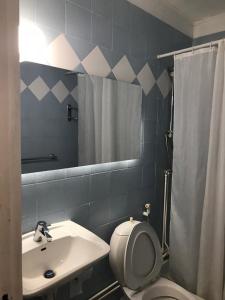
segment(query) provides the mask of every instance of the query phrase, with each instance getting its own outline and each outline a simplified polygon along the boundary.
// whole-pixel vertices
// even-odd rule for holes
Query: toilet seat
[[[167,297],[162,296],[164,297],[159,296],[161,297],[158,297],[152,300],[178,300],[180,299],[169,297],[165,296]]]
[[[133,290],[137,290],[147,285],[151,282],[155,281],[159,276],[161,270],[162,264],[162,259],[160,243],[156,234],[152,227],[150,227],[148,223],[142,222],[144,223],[138,223],[132,230],[128,238],[125,250],[124,261],[124,281],[127,287]]]
[[[180,300],[180,299],[168,296],[160,296],[158,297],[150,299],[152,300]]]
[[[115,275],[115,276],[122,287],[125,293],[130,300],[204,300],[199,297],[187,291],[175,283],[165,278],[159,278],[163,260],[160,244],[157,236],[153,228],[147,223],[130,220],[121,224],[115,229],[110,242],[110,248],[111,248],[109,256],[110,264]]]
[[[146,287],[140,291],[141,292],[131,290],[125,287],[124,286],[124,291],[130,300],[161,300],[161,299],[165,300],[169,299],[176,300],[203,300],[203,299],[189,292],[177,284],[165,278],[161,277],[154,283]]]

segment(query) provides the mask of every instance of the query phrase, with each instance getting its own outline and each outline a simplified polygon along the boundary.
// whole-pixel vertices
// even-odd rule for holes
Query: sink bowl
[[[110,249],[108,244],[90,231],[71,221],[65,221],[49,225],[49,232],[53,239],[50,243],[45,241],[37,242],[33,241],[34,232],[30,232],[22,236],[22,266],[23,288],[23,297],[30,297],[44,294],[49,289],[56,285],[67,281],[74,278],[84,270],[108,254]],[[46,278],[46,272],[49,271],[47,275],[52,278]]]

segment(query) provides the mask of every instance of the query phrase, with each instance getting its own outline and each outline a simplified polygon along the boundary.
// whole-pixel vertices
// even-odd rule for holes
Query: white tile
[[[165,69],[160,76],[157,81],[157,84],[164,98],[166,98],[172,86],[172,84],[169,76],[167,71]]]
[[[43,80],[39,75],[29,86],[29,88],[31,91],[35,96],[38,100],[42,100],[50,90],[46,83]]]
[[[95,47],[82,62],[82,64],[88,74],[93,75],[101,76],[102,77],[106,77],[111,71],[111,69],[107,61],[99,48],[100,47]]]
[[[25,90],[27,86],[25,84],[23,80],[20,80],[20,93],[21,93]]]
[[[115,76],[117,80],[120,80],[128,82],[133,82],[133,81],[136,77],[136,75],[129,62],[126,56],[123,56],[121,59],[113,69],[112,71]]]
[[[156,82],[156,81],[152,72],[147,62],[145,65],[139,73],[137,77],[140,84],[146,96],[147,95],[148,95],[150,91],[153,87]]]
[[[74,99],[75,100],[79,99],[78,98],[78,90],[77,85],[70,93],[71,95]]]
[[[52,91],[52,92],[60,103],[62,103],[69,94],[69,92],[67,88],[65,86],[61,80],[59,81],[58,81],[54,87],[53,87],[51,91]]]
[[[49,63],[53,66],[70,70],[74,70],[80,63],[80,62],[79,58],[74,50],[69,43],[64,35],[65,34],[61,34],[52,42],[51,43],[48,48],[48,59]]]

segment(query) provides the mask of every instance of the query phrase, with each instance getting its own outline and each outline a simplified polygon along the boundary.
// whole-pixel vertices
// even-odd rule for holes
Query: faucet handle
[[[41,231],[48,230],[47,226],[47,222],[43,221],[38,221],[36,225],[35,230],[39,229]]]
[[[35,242],[39,242],[43,240],[44,239],[45,239],[49,242],[52,241],[52,237],[49,233],[49,228],[48,230],[47,222],[43,221],[38,221],[35,228],[34,239]]]

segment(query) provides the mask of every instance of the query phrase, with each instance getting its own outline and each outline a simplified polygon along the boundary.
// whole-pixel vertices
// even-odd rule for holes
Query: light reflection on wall
[[[47,42],[45,36],[43,32],[37,25],[32,22],[31,22],[24,19],[20,22],[19,31],[19,45],[20,61],[29,61],[46,64],[47,62]]]

